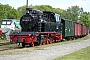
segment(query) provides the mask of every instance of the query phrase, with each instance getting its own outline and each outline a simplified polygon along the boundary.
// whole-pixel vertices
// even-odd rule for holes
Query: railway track
[[[19,49],[23,47],[16,46],[18,45],[14,43],[12,45],[10,42],[6,42],[4,43],[0,43],[0,51],[11,50],[15,49]]]
[[[12,43],[8,42],[5,42],[7,43],[0,43],[0,46],[6,45],[10,45]]]
[[[22,52],[22,54],[16,53],[17,54],[13,53],[15,54],[12,53],[12,55],[7,55],[5,54],[4,56],[0,56],[0,60],[53,60],[55,58],[66,55],[79,50],[83,48],[85,48],[89,46],[90,46],[90,39],[86,39],[88,40],[84,40],[77,42],[66,44],[64,44],[56,46],[45,47],[43,50],[37,50],[30,52]],[[32,49],[27,49],[30,50]],[[10,51],[13,52],[15,51]],[[10,54],[9,51],[8,53]],[[18,49],[17,51],[19,51]],[[4,53],[5,53],[5,52],[4,51]],[[48,55],[48,53],[49,53],[49,54]]]
[[[22,49],[22,48],[21,44],[19,47],[16,43],[11,44],[8,40],[8,42],[3,41],[5,42],[0,42],[0,51],[12,50],[17,49]],[[65,41],[61,42],[57,44],[58,43],[54,44],[54,43],[50,45],[49,43],[50,46],[56,45],[65,44],[65,42],[68,43],[81,41],[79,40],[72,40],[74,41],[71,40],[69,41]],[[80,39],[83,40],[85,40],[90,38],[90,35],[86,36],[87,37]],[[29,46],[26,46],[27,49]],[[47,44],[47,46],[48,46],[48,45]]]

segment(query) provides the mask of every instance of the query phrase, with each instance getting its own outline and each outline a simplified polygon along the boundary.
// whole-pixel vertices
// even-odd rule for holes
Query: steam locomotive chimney
[[[28,4],[28,0],[26,0],[26,14],[30,13],[29,12]]]
[[[26,8],[28,8],[28,0],[26,2]]]

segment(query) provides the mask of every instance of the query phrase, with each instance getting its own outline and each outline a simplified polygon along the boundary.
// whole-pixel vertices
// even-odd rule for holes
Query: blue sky
[[[68,7],[78,5],[79,7],[83,7],[84,11],[90,12],[90,7],[89,9],[90,4],[90,0],[27,0],[30,2],[27,4],[32,5],[30,4],[35,5],[49,5],[55,8],[67,9]],[[0,0],[0,3],[4,4],[8,4],[13,7],[16,8],[21,6],[26,5],[26,0]]]

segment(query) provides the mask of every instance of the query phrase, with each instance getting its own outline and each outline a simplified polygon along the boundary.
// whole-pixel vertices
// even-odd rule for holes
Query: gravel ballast
[[[66,55],[81,49],[84,48],[88,47],[89,45],[90,47],[90,39],[86,39],[88,40],[83,40],[79,42],[70,43],[68,44],[64,44],[56,46],[47,47],[41,50],[37,50],[30,52],[24,52],[21,54],[15,55],[17,54],[13,55],[6,55],[0,56],[0,60],[51,60],[58,57]]]

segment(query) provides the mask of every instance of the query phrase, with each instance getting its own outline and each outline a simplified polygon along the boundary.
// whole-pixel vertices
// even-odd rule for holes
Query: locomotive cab
[[[56,22],[56,32],[58,33],[62,33],[62,29],[61,18],[59,14],[55,14]]]
[[[60,25],[61,20],[61,16],[60,15],[55,13],[55,15],[54,15],[56,19],[56,23],[59,23]]]
[[[45,20],[48,22],[46,23],[45,24],[45,29],[43,30],[50,32],[54,32],[54,31],[58,33],[61,33],[62,32],[61,28],[62,30],[61,23],[61,16],[60,15],[55,13],[49,12],[44,11],[43,14],[46,15]]]

